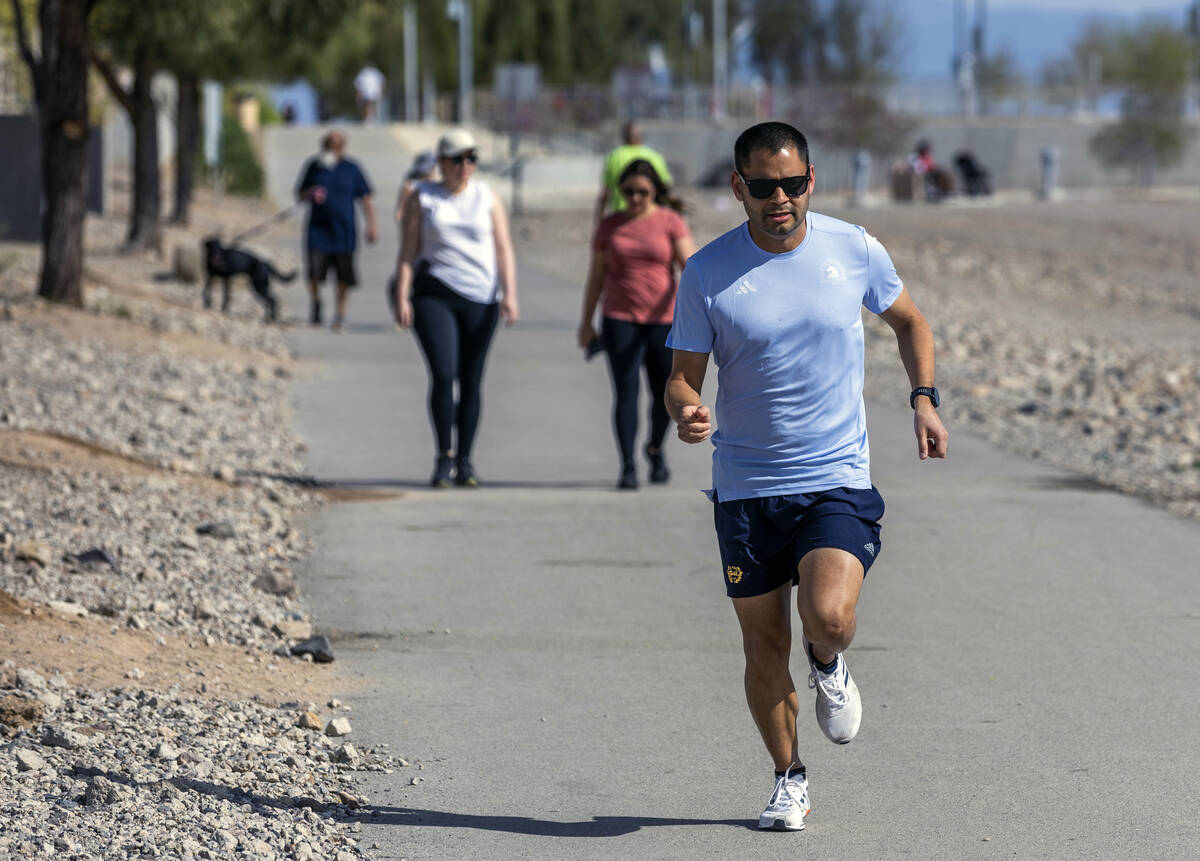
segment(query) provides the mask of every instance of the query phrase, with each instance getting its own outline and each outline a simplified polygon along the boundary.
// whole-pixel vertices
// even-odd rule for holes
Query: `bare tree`
[[[810,0],[758,0],[754,7],[754,48],[757,59],[770,72],[781,75],[792,85],[791,100],[803,97],[804,130],[831,146],[866,149],[881,155],[892,151],[914,126],[913,119],[889,110],[881,92],[892,79],[903,32],[902,20],[884,4],[871,0],[832,0],[826,4]]]
[[[133,49],[131,63],[133,74],[132,84],[128,89],[120,83],[115,67],[107,57],[95,54],[92,59],[114,98],[128,114],[133,128],[133,176],[130,220],[126,240],[129,247],[157,247],[160,242],[160,223],[161,203],[157,127],[157,112],[151,87],[158,64],[150,48],[144,44],[136,44]]]
[[[43,0],[39,3],[40,57],[31,46],[19,0],[11,0],[19,49],[30,70],[33,81],[40,136],[43,205],[42,226],[43,253],[38,295],[50,300],[76,306],[82,306],[82,266],[88,127],[87,73],[89,58],[88,18],[95,0]]]

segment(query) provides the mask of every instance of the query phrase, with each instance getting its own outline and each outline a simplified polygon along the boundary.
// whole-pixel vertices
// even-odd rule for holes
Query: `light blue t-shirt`
[[[720,501],[808,492],[840,487],[871,487],[865,407],[863,400],[864,360],[863,305],[876,314],[886,311],[904,288],[883,245],[861,227],[810,211],[804,241],[789,253],[773,254],[756,246],[745,223],[712,241],[689,259],[679,283],[673,327],[666,343],[673,349],[712,354],[718,371],[713,463],[713,487]]]

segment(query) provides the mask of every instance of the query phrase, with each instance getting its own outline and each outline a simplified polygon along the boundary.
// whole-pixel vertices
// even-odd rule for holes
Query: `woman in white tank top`
[[[500,315],[511,326],[518,316],[514,252],[503,204],[487,185],[473,178],[478,153],[472,134],[458,128],[441,137],[437,148],[442,182],[421,182],[403,206],[401,251],[396,276],[396,321],[402,328],[414,328],[430,372],[429,408],[437,449],[431,486],[478,486],[470,455],[481,412],[481,386],[488,348]],[[453,392],[458,383],[458,404]]]

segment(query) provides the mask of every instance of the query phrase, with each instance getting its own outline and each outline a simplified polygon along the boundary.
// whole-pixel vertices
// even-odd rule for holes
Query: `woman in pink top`
[[[670,477],[661,448],[671,422],[664,406],[664,392],[673,357],[665,342],[672,323],[677,281],[676,270],[681,270],[696,247],[680,214],[683,205],[668,190],[649,161],[635,160],[621,173],[619,188],[629,207],[604,218],[596,229],[578,336],[580,346],[587,350],[598,337],[608,358],[614,389],[614,428],[623,464],[618,487],[636,490],[635,446],[640,369],[644,364],[651,390],[650,433],[644,450],[650,465],[649,481],[662,484]],[[603,296],[601,333],[597,334],[592,321]]]

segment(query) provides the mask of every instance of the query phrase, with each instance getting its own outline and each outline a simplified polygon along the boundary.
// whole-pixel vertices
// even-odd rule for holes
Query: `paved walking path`
[[[337,658],[369,681],[352,693],[355,741],[386,744],[413,763],[391,775],[367,775],[362,847],[377,859],[580,858],[917,857],[1183,858],[1200,856],[1200,581],[1200,527],[953,431],[950,462],[918,463],[907,411],[870,403],[874,476],[888,503],[881,558],[871,572],[849,661],[864,698],[863,731],[848,747],[830,745],[815,726],[802,657],[794,663],[802,701],[800,732],[814,806],[801,834],[761,834],[752,827],[771,789],[770,767],[743,702],[737,628],[722,587],[705,486],[710,449],[670,443],[671,485],[619,494],[607,375],[600,360],[586,365],[573,345],[580,287],[539,274],[535,252],[518,245],[524,318],[518,327],[498,332],[486,380],[484,414],[475,460],[485,489],[427,491],[433,448],[425,411],[425,372],[413,337],[392,331],[381,288],[395,255],[394,231],[383,229],[384,241],[361,257],[365,285],[353,298],[346,335],[296,328],[290,339],[301,356],[320,363],[294,390],[296,428],[308,443],[310,468],[322,480],[398,491],[398,499],[328,506],[308,524],[317,549],[302,577],[322,629],[334,631]],[[288,292],[287,314],[303,316],[302,290]],[[386,166],[367,163],[384,199]]]

